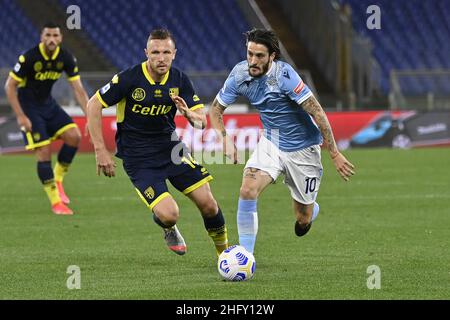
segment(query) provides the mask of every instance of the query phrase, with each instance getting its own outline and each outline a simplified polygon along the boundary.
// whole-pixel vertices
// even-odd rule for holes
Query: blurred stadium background
[[[1,83],[16,61],[19,53],[35,45],[39,39],[39,28],[45,21],[56,21],[63,27],[64,45],[77,56],[87,88],[91,94],[114,73],[145,59],[143,50],[149,31],[156,27],[164,26],[172,30],[177,40],[178,52],[175,64],[190,74],[201,96],[209,102],[221,86],[227,74],[237,61],[245,59],[244,40],[242,33],[252,27],[273,28],[279,35],[284,48],[283,58],[294,65],[318,94],[327,109],[352,110],[399,108],[450,108],[449,96],[450,92],[450,3],[444,0],[425,1],[415,0],[402,1],[376,0],[304,0],[300,1],[242,0],[187,1],[173,0],[166,3],[158,1],[120,0],[116,1],[98,0],[0,0],[0,55]],[[78,5],[81,10],[81,30],[66,30],[66,21],[69,15],[65,10],[71,5]],[[381,29],[368,30],[366,23],[370,15],[366,11],[369,5],[378,5],[381,9]],[[75,103],[67,87],[61,80],[53,94],[66,106]],[[3,113],[6,102],[2,91],[0,97]]]
[[[349,159],[356,164],[358,173],[352,183],[342,184],[328,157],[324,157],[324,182],[319,196],[322,219],[305,239],[295,239],[288,192],[279,182],[260,201],[260,233],[257,245],[257,272],[254,280],[244,286],[231,286],[218,280],[212,248],[203,230],[196,210],[188,200],[177,195],[182,214],[181,228],[192,249],[183,261],[165,249],[158,227],[154,225],[121,168],[116,180],[94,179],[94,159],[91,153],[78,155],[67,181],[66,191],[71,194],[76,215],[70,220],[53,219],[35,174],[34,158],[27,155],[1,156],[0,291],[0,298],[26,298],[261,299],[392,299],[405,298],[446,299],[450,297],[448,282],[449,171],[447,171],[450,147],[413,150],[348,150]],[[0,0],[0,83],[4,83],[19,54],[38,43],[40,26],[47,21],[55,21],[63,27],[64,45],[78,58],[82,81],[90,96],[119,70],[145,60],[144,49],[149,31],[157,27],[167,27],[175,34],[178,50],[174,65],[189,73],[199,94],[207,104],[211,102],[233,66],[245,58],[244,32],[253,27],[274,29],[281,38],[283,59],[292,64],[316,94],[327,113],[341,148],[364,146],[403,147],[450,144],[450,2],[445,0],[153,0]],[[207,167],[216,178],[212,186],[228,220],[231,243],[237,243],[235,213],[242,167],[212,165]],[[243,99],[227,111],[227,129],[242,128],[246,130],[241,150],[256,142],[255,131],[260,125],[254,110]],[[21,136],[4,93],[0,90],[0,152],[22,151]],[[82,126],[84,120],[67,83],[62,79],[54,86],[53,95]],[[81,290],[75,293],[65,289],[66,267],[74,262],[86,270]],[[384,277],[381,291],[367,290],[365,268],[374,263],[381,266]],[[81,10],[81,30],[66,29],[67,7],[77,5]],[[381,10],[381,29],[367,29],[368,5],[377,5]],[[114,110],[104,113],[107,142],[113,150],[114,114]],[[181,136],[194,140],[185,120],[177,118]],[[85,140],[81,149],[88,152],[92,146]],[[24,181],[30,181],[24,193]]]
[[[189,74],[198,93],[207,104],[211,102],[231,69],[237,62],[246,58],[243,32],[253,27],[261,27],[275,30],[281,39],[283,59],[292,64],[316,94],[326,111],[330,112],[331,120],[342,148],[347,148],[358,131],[366,129],[360,142],[368,139],[389,140],[389,144],[414,145],[414,134],[401,134],[397,132],[405,113],[390,113],[390,120],[382,121],[384,113],[360,114],[346,121],[354,124],[352,130],[335,122],[331,112],[388,110],[421,112],[435,110],[447,110],[433,117],[444,119],[446,129],[435,135],[441,125],[428,119],[419,121],[433,136],[424,138],[415,145],[443,144],[450,141],[450,65],[450,3],[445,0],[422,1],[378,0],[281,0],[216,0],[212,1],[192,0],[153,1],[125,0],[112,1],[102,0],[0,0],[0,83],[4,83],[9,72],[21,52],[38,43],[40,26],[49,21],[55,21],[63,27],[64,45],[73,52],[78,59],[83,82],[90,96],[118,71],[146,59],[143,51],[149,31],[157,27],[167,27],[174,33],[179,51],[174,64]],[[81,115],[67,82],[58,80],[52,94],[74,116]],[[21,135],[5,130],[7,118],[12,113],[7,103],[4,90],[0,90],[0,117],[5,131],[20,145]],[[80,29],[69,30],[66,23],[72,12],[66,10],[71,5],[78,5],[81,13]],[[380,7],[380,29],[368,29],[367,22],[372,12],[367,11],[370,4]],[[237,113],[254,111],[243,99],[230,112]],[[10,150],[17,151],[14,142],[4,142],[9,139],[4,133],[0,143],[3,152]]]

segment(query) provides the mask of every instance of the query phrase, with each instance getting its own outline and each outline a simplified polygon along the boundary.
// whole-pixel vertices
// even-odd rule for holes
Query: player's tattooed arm
[[[313,117],[320,130],[325,141],[328,147],[328,149],[332,158],[336,156],[339,151],[338,150],[333,134],[331,127],[325,113],[323,109],[319,103],[314,96],[311,96],[302,103],[301,107]]]
[[[330,124],[325,113],[323,109],[319,103],[314,96],[311,96],[302,103],[301,102],[301,107],[313,117],[316,123],[319,128],[322,135],[330,153],[332,159],[338,172],[344,180],[348,181],[349,177],[354,174],[354,165],[349,162],[339,151],[336,144]]]
[[[235,145],[231,138],[227,134],[224,123],[223,119],[223,115],[225,107],[220,104],[215,98],[209,109],[209,114],[212,128],[216,130],[219,134],[222,139],[224,152],[227,157],[232,160],[235,165],[238,161],[237,156],[237,150]]]
[[[210,120],[211,118],[211,124],[213,128],[220,132],[221,137],[225,137],[227,133],[226,132],[224,125],[223,117],[224,109],[225,109],[217,100],[215,98],[209,110]]]

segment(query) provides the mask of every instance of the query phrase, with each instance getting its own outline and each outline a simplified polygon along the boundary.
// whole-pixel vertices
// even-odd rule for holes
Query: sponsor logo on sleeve
[[[109,83],[107,84],[100,89],[100,92],[101,94],[105,94],[110,88],[110,84]]]

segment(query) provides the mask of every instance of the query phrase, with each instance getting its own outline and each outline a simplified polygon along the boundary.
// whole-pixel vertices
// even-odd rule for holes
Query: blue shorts
[[[170,163],[161,167],[145,167],[145,168],[129,165],[124,160],[123,167],[130,178],[139,196],[151,210],[163,199],[170,196],[166,182],[167,179],[179,191],[186,195],[212,180],[213,178],[205,168],[194,160],[190,154],[187,154],[182,160],[180,164]]]
[[[32,124],[32,132],[23,132],[24,139],[27,151],[47,145],[48,145],[66,131],[72,128],[77,128],[77,126],[69,115],[53,100],[43,105],[35,105],[21,102],[24,113],[30,120]]]

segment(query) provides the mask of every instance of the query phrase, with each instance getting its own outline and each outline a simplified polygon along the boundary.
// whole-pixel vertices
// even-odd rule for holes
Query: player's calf
[[[227,230],[224,218],[221,210],[218,206],[217,209],[216,214],[212,216],[207,216],[203,215],[204,225],[209,235],[213,241],[215,246],[217,255],[220,255],[224,250],[228,248],[228,243]]]

